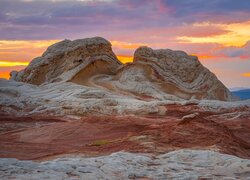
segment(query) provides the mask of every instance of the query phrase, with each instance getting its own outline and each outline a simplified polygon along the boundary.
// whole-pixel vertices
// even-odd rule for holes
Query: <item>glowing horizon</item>
[[[242,76],[249,77],[250,77],[250,72],[246,73],[243,73]]]
[[[0,60],[0,66],[3,67],[19,66],[26,66],[30,63],[28,62],[18,62],[8,61],[4,61]]]
[[[205,37],[201,37],[183,36],[177,38],[177,39],[185,43],[216,43],[221,44],[224,46],[233,46],[240,47],[245,45],[250,38],[250,32],[249,34],[250,25],[250,21],[246,21],[248,22],[239,23],[225,24],[214,24],[205,22],[201,23],[196,23],[192,25],[195,27],[210,27],[210,26],[218,28],[224,30],[226,33],[218,35],[210,35]]]

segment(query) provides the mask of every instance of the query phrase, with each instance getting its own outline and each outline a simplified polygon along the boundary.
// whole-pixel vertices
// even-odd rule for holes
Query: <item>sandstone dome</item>
[[[80,39],[74,41],[68,40],[64,40],[55,44],[50,46],[41,56],[34,59],[31,62],[25,69],[19,72],[11,72],[11,79],[38,85],[45,83],[53,82],[58,81],[64,81],[73,80],[77,82],[79,74],[84,74],[81,70],[85,70],[87,66],[91,66],[93,64],[104,67],[101,69],[96,68],[95,74],[97,74],[100,69],[101,73],[113,74],[117,68],[121,65],[111,48],[111,43],[103,38],[99,37],[92,38]],[[95,72],[85,72],[85,75],[90,74]]]
[[[196,56],[191,56],[182,51],[175,51],[168,49],[164,49],[154,50],[148,47],[140,47],[135,51],[133,63],[126,66],[121,70],[120,70],[118,79],[122,80],[123,84],[126,83],[133,84],[138,90],[130,88],[133,91],[141,91],[150,96],[153,94],[159,97],[160,96],[166,94],[174,95],[182,99],[206,99],[227,100],[231,100],[232,96],[228,89],[218,80],[216,76],[201,64]],[[145,87],[147,83],[151,89],[151,90],[147,92]],[[129,76],[131,79],[127,80]],[[131,85],[126,87],[132,87]],[[143,87],[140,90],[139,87]]]
[[[204,99],[217,100],[224,100],[222,101],[232,100],[232,96],[228,89],[218,80],[216,76],[201,64],[196,56],[191,56],[182,51],[175,51],[168,49],[164,49],[154,50],[148,47],[140,47],[135,51],[133,62],[124,65],[118,60],[111,47],[111,43],[105,39],[100,37],[81,39],[72,41],[66,40],[57,43],[49,47],[40,57],[33,59],[29,65],[23,70],[19,72],[12,72],[10,79],[37,85],[46,84],[56,82],[71,82],[82,85],[87,86],[104,89],[120,94],[127,95],[139,99],[176,100]]]

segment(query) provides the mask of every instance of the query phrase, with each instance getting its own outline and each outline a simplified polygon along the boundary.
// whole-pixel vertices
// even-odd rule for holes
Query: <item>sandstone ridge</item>
[[[140,47],[135,51],[133,63],[122,64],[113,52],[111,47],[111,43],[103,38],[99,37],[91,38],[81,39],[72,41],[66,40],[57,43],[51,46],[44,52],[42,56],[34,59],[31,62],[25,69],[19,72],[11,72],[11,79],[32,84],[39,85],[57,82],[71,82],[86,86],[101,88],[138,98],[144,98],[162,100],[183,100],[198,99],[221,100],[225,101],[232,100],[232,96],[228,89],[218,80],[216,76],[201,64],[196,56],[191,56],[182,51],[175,51],[168,49],[164,49],[154,50],[148,47]]]
[[[112,74],[114,70],[120,66],[121,64],[117,59],[115,55],[112,51],[110,42],[100,37],[96,37],[92,38],[80,39],[74,41],[68,40],[64,40],[55,44],[50,46],[41,56],[34,59],[31,62],[25,69],[19,72],[11,72],[11,79],[38,85],[45,83],[53,82],[58,81],[65,81],[73,79],[75,76],[83,70],[90,64],[95,63],[98,61],[104,64],[107,64],[108,68],[103,73]]]

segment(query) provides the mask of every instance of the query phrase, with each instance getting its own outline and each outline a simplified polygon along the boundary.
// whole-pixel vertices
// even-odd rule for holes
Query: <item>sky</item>
[[[228,88],[237,87],[250,87],[250,0],[0,0],[0,78],[9,78],[9,72],[13,70],[19,70],[24,69],[32,59],[41,55],[50,44],[66,39],[75,39],[99,36],[106,38],[112,43],[113,50],[121,61],[125,63],[133,60],[133,54],[136,48],[140,46],[148,46],[154,49],[169,49],[186,51],[188,54],[197,55],[203,65],[210,69]]]

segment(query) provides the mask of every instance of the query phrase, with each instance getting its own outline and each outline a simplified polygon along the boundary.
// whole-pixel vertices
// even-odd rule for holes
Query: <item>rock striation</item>
[[[78,82],[80,77],[87,78],[86,76],[90,76],[94,74],[102,73],[109,74],[113,74],[115,71],[121,64],[118,60],[115,55],[112,51],[110,42],[100,37],[93,38],[79,39],[74,41],[68,40],[64,40],[55,44],[51,46],[43,53],[41,57],[38,57],[32,60],[30,64],[23,70],[19,72],[11,72],[11,79],[18,81],[26,82],[31,84],[40,85],[46,83],[61,81],[65,81],[72,80]],[[90,71],[87,69],[92,66],[97,66],[94,70]]]
[[[224,100],[222,101],[232,100],[232,96],[228,89],[218,80],[216,76],[201,64],[196,56],[190,56],[182,51],[175,51],[168,49],[164,49],[154,50],[148,47],[141,47],[136,50],[134,56],[134,61],[128,64],[122,65],[112,51],[111,43],[103,38],[98,37],[82,39],[72,41],[68,40],[64,40],[51,46],[44,52],[42,56],[32,60],[28,67],[21,71],[11,73],[11,79],[32,84],[38,85],[56,82],[65,82],[69,81],[77,84],[107,89],[116,92],[129,95],[138,98],[149,98],[163,100],[174,100],[205,99]]]
[[[166,105],[167,111],[166,115],[162,116],[153,115],[149,116],[134,116],[122,115],[124,116],[111,115],[113,116],[98,115],[94,111],[88,115],[83,115],[79,118],[75,119],[65,116],[60,117],[56,116],[49,116],[45,113],[16,117],[12,115],[7,115],[1,114],[0,119],[0,157],[5,158],[15,158],[25,160],[42,160],[48,158],[54,158],[58,155],[71,154],[75,152],[87,155],[103,155],[119,151],[136,152],[140,152],[156,154],[180,149],[189,148],[217,151],[236,156],[250,159],[250,142],[249,138],[250,134],[249,128],[250,112],[250,108],[234,111],[230,109],[218,112],[206,111],[194,105],[188,105],[184,106],[178,105]],[[199,115],[191,116],[199,110]]]
[[[164,95],[169,94],[185,100],[192,99],[205,99],[228,100],[232,100],[232,96],[228,89],[218,80],[216,76],[201,64],[196,56],[191,56],[182,51],[175,51],[168,49],[164,49],[154,50],[148,47],[140,47],[135,51],[133,63],[124,67],[124,69],[120,72],[119,76],[119,80],[126,83],[130,84],[129,88],[133,91],[140,93],[139,87],[150,96],[153,94]],[[129,73],[135,76],[127,82],[126,81]],[[135,87],[131,86],[132,81]],[[147,89],[152,88],[147,93]]]

